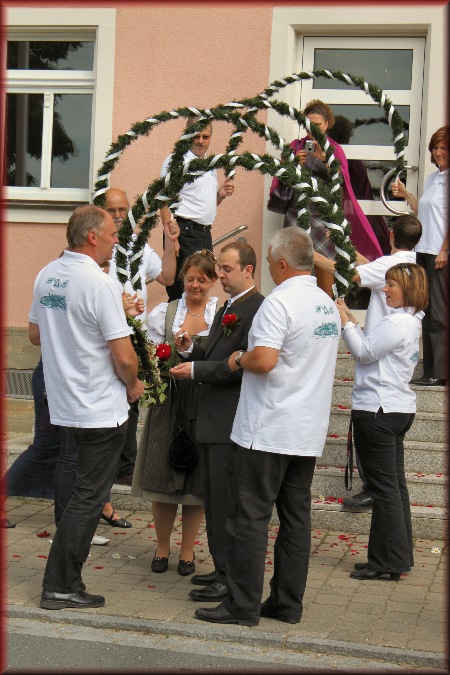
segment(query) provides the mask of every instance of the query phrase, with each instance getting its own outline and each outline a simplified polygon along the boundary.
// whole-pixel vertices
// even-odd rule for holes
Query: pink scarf
[[[347,159],[341,146],[329,137],[327,138],[333,148],[334,154],[341,164],[340,168],[344,183],[343,186],[343,202],[342,207],[346,218],[351,226],[352,231],[350,238],[357,251],[369,260],[373,260],[383,255],[381,248],[368,220],[361,208],[354,194],[351,184],[348,167]],[[289,144],[295,153],[304,148],[306,137],[299,140],[294,140]],[[277,178],[273,178],[272,184],[270,190],[270,195],[279,186],[279,182]]]

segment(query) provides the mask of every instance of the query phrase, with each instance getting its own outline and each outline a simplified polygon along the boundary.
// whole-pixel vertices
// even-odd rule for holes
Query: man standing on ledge
[[[137,377],[138,361],[129,337],[131,332],[124,315],[120,286],[101,270],[100,265],[111,259],[113,249],[118,240],[116,227],[110,215],[95,205],[77,208],[70,218],[67,229],[68,248],[61,257],[47,265],[39,274],[35,283],[34,296],[29,318],[29,338],[33,345],[41,345],[51,424],[72,428],[78,448],[78,461],[72,495],[58,525],[50,551],[44,575],[40,608],[51,609],[102,607],[105,603],[104,596],[87,594],[81,575],[82,567],[89,554],[89,548],[113,480],[125,435],[128,416],[128,403],[137,400],[145,389]]]
[[[264,301],[254,318],[249,334],[248,351],[232,353],[228,366],[233,370],[243,369],[242,388],[231,437],[238,446],[227,522],[228,542],[225,569],[229,596],[218,607],[197,609],[194,616],[208,622],[257,626],[261,616],[293,624],[300,622],[309,563],[311,539],[311,488],[316,458],[321,456],[326,439],[340,330],[340,318],[334,302],[317,285],[311,274],[313,263],[313,246],[310,238],[301,228],[291,227],[277,231],[270,241],[267,259],[271,276],[277,286]],[[268,535],[268,526],[275,503],[281,524],[274,548],[274,572],[270,584],[270,595],[261,606]]]
[[[185,259],[198,250],[205,248],[213,251],[211,229],[216,217],[217,206],[228,196],[232,195],[234,191],[234,185],[231,179],[225,181],[219,189],[216,170],[211,170],[183,187],[179,193],[180,203],[175,216],[180,228],[179,243],[179,251],[174,285],[167,287],[169,301],[181,298],[184,289],[179,277],[180,270]],[[208,124],[204,129],[194,136],[191,148],[184,157],[184,163],[197,158],[203,159],[209,147],[212,135],[212,124]],[[169,224],[173,216],[168,207],[164,206],[160,210],[161,219],[165,229]],[[164,160],[160,174],[163,178],[167,173],[171,155]],[[187,126],[191,125],[198,121],[198,117],[192,117],[187,119]]]

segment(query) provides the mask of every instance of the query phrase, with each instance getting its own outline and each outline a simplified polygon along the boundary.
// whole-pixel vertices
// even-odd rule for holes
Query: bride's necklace
[[[205,314],[205,310],[203,310],[203,312],[196,314],[189,310],[190,309],[186,307],[187,313],[188,313],[194,317],[194,319],[196,319],[204,315]]]

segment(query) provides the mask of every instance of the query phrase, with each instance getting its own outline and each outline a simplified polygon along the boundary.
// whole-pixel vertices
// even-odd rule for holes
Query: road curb
[[[327,655],[354,657],[417,667],[424,667],[448,670],[448,661],[443,654],[334,640],[265,632],[253,632],[248,628],[233,626],[219,626],[200,622],[196,625],[164,621],[79,613],[62,610],[51,612],[38,608],[9,605],[6,613],[8,618],[17,618],[41,620],[54,623],[64,623],[103,629],[129,631],[148,634],[169,635],[242,644],[256,646],[274,647],[295,652],[312,652]]]

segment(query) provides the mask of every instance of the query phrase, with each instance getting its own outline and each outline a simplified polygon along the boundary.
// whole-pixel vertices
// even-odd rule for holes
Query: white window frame
[[[7,11],[7,39],[38,41],[95,41],[93,71],[9,71],[10,76],[6,83],[6,93],[43,93],[49,106],[44,110],[43,127],[43,142],[41,172],[41,187],[23,187],[7,186],[4,190],[7,206],[7,220],[14,222],[66,222],[68,213],[78,204],[90,201],[93,186],[98,168],[102,163],[112,140],[112,119],[113,107],[116,9],[56,9],[12,8]],[[93,94],[92,109],[89,184],[86,189],[72,188],[50,188],[51,157],[48,148],[52,138],[52,101],[55,93],[66,93]]]
[[[408,6],[406,12],[404,6],[383,6],[381,12],[375,12],[374,6],[361,6],[355,7],[331,5],[325,9],[314,6],[296,6],[274,7],[273,14],[269,77],[268,83],[295,72],[299,61],[298,50],[301,36],[331,37],[338,36],[370,36],[377,37],[402,36],[425,37],[425,53],[423,83],[423,101],[420,137],[416,140],[419,150],[418,195],[422,193],[425,180],[435,168],[429,160],[428,143],[433,132],[446,122],[448,63],[444,56],[447,52],[448,9],[444,1],[441,6],[427,3],[422,6]],[[281,226],[281,217],[264,209],[262,241],[263,252],[267,250],[268,241],[273,233]],[[292,126],[286,118],[280,119],[278,115],[269,109],[268,114],[268,124],[274,127],[287,140],[291,140]],[[299,99],[299,90],[293,85],[281,91],[276,97],[297,108]],[[264,253],[262,259],[262,292],[267,295],[273,287]],[[265,201],[269,198],[270,179],[265,181]],[[273,147],[268,143],[267,151],[273,153]]]

